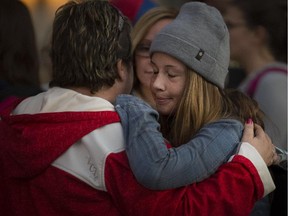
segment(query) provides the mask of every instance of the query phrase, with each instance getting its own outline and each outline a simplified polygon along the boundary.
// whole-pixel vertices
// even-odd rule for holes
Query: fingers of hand
[[[254,124],[254,130],[255,136],[260,136],[265,134],[265,133],[261,126],[257,124]]]
[[[242,138],[242,142],[248,142],[254,138],[254,127],[252,122],[252,124],[250,123],[246,123],[244,127],[244,132]]]
[[[279,157],[277,153],[276,154],[276,149],[274,145],[272,144],[271,154],[270,157],[270,161],[268,165],[269,166],[275,164],[277,164],[279,161]]]

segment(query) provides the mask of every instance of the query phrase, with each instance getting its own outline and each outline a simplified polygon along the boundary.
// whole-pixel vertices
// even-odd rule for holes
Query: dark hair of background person
[[[18,96],[24,96],[22,97],[33,95],[41,92],[39,76],[39,63],[34,28],[29,10],[21,1],[13,0],[5,0],[1,2],[0,13],[0,89],[0,101],[11,95]]]
[[[116,14],[109,11],[114,10],[118,10],[107,5],[106,2],[102,2],[107,7],[103,6],[103,13],[99,14],[89,14],[95,13],[95,9],[89,11],[89,7],[81,7],[81,3],[76,6],[73,3],[65,5],[65,11],[61,6],[57,11],[53,26],[52,43],[51,57],[52,61],[52,80],[49,87],[57,86],[66,88],[73,87],[87,87],[93,93],[106,86],[111,86],[115,83],[115,79],[120,78],[116,68],[118,59],[122,59],[127,64],[132,64],[132,47],[130,33],[132,26],[128,18],[119,13]],[[101,2],[88,1],[91,7],[97,7]],[[99,16],[103,20],[107,20],[104,22],[98,22]],[[89,27],[93,25],[97,25],[97,30]],[[67,20],[60,21],[64,17],[71,17]],[[114,37],[118,34],[119,41]],[[87,47],[93,47],[93,49],[87,49]],[[100,34],[96,31],[104,32]],[[69,40],[66,39],[69,34]],[[112,13],[114,17],[111,18]]]
[[[276,60],[287,63],[287,0],[272,0],[274,1],[268,0],[231,0],[231,4],[236,6],[243,12],[244,18],[246,21],[247,26],[252,28],[258,26],[263,26],[267,31],[269,35],[269,46]]]

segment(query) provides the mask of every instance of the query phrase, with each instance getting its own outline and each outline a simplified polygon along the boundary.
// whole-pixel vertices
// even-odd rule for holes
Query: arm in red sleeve
[[[134,177],[129,167],[127,158],[124,152],[116,154],[110,154],[106,161],[105,172],[105,181],[107,190],[112,197],[117,207],[126,215],[151,216],[155,215],[159,216],[163,215],[194,215],[192,216],[219,215],[248,216],[255,202],[263,196],[263,184],[255,167],[249,160],[242,156],[235,156],[232,161],[221,166],[216,173],[204,181],[176,189],[161,191],[152,191],[141,186]]]

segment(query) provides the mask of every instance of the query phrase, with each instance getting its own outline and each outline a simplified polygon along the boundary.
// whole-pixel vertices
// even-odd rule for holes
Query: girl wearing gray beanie
[[[215,8],[199,2],[191,2],[183,5],[176,19],[161,30],[153,41],[150,48],[151,62],[154,68],[154,73],[151,83],[151,88],[160,117],[160,129],[162,134],[158,131],[159,127],[157,120],[159,114],[141,100],[131,96],[118,96],[116,108],[123,122],[128,121],[128,126],[123,128],[127,144],[126,152],[132,169],[135,176],[140,183],[149,188],[159,190],[181,187],[195,182],[199,182],[216,172],[221,165],[229,160],[235,160],[235,154],[241,154],[247,151],[251,153],[251,160],[262,160],[257,153],[253,155],[253,147],[243,139],[240,145],[244,121],[252,117],[254,123],[264,126],[262,120],[263,114],[254,101],[237,91],[224,91],[224,83],[228,71],[229,59],[229,34],[221,15]],[[274,184],[266,166],[266,171],[259,174],[263,182],[264,190],[260,198],[274,190]],[[229,212],[229,215],[249,215],[256,199],[240,212]],[[167,149],[165,139],[169,140],[174,148]],[[271,165],[277,157],[273,154],[273,160],[265,163]]]

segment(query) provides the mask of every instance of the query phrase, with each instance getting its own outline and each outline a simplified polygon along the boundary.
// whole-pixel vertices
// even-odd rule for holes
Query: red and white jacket
[[[274,185],[265,163],[261,159],[253,163],[245,157],[236,154],[230,163],[222,165],[216,173],[202,182],[177,189],[161,191],[153,191],[145,188],[138,183],[129,167],[128,161],[125,153],[125,147],[120,120],[112,104],[102,98],[86,96],[71,90],[56,87],[21,102],[16,100],[7,101],[0,105],[0,113],[1,117],[0,126],[0,167],[1,171],[0,180],[0,209],[1,215],[12,216],[16,215],[27,216],[43,215],[52,216],[74,216],[99,215],[112,216],[121,215],[142,216],[192,215],[196,216],[209,215],[247,216],[256,201],[274,189]],[[249,157],[260,157],[256,150],[251,149]]]

